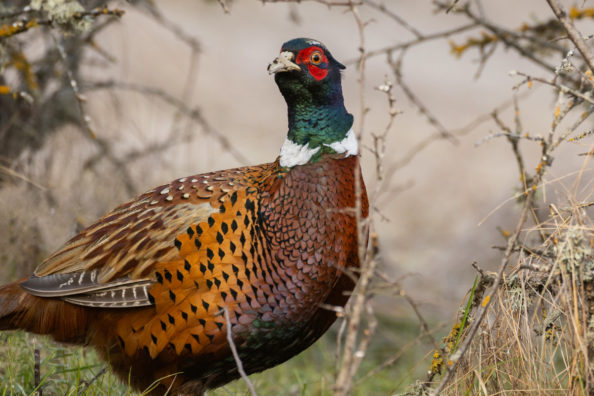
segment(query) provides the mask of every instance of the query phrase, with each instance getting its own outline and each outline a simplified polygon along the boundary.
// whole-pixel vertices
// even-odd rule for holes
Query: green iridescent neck
[[[338,142],[345,138],[353,123],[353,116],[345,109],[341,83],[341,76],[338,68],[332,68],[327,77],[320,81],[315,81],[311,76],[294,73],[279,73],[275,75],[275,80],[287,104],[288,112],[288,140],[300,146],[307,146],[311,149]]]
[[[289,124],[288,139],[300,145],[308,144],[310,149],[314,149],[325,144],[329,144],[343,140],[353,124],[353,116],[347,112],[341,99],[338,103],[334,103],[322,105],[301,101],[298,103],[292,104],[288,103],[288,116]]]

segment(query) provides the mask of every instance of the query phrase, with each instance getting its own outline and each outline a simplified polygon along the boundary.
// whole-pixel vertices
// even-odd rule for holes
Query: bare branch
[[[81,118],[86,130],[91,138],[94,139],[97,137],[91,125],[91,118],[86,112],[83,103],[87,100],[84,96],[80,94],[79,87],[78,83],[74,77],[73,73],[68,63],[68,59],[64,48],[60,41],[55,32],[52,32],[52,37],[54,40],[55,45],[61,58],[67,75],[69,80],[69,83],[74,94],[77,102]]]
[[[552,10],[567,32],[569,37],[583,56],[584,60],[588,65],[592,73],[594,73],[594,57],[589,48],[584,41],[581,34],[577,30],[574,25],[572,20],[568,16],[566,12],[561,7],[557,0],[547,0],[548,3]]]
[[[547,80],[544,78],[531,76],[522,72],[517,71],[513,71],[509,74],[516,75],[526,77],[526,82],[531,81],[535,81],[555,87],[561,92],[565,94],[569,94],[581,99],[589,103],[594,105],[594,99],[588,96],[565,85],[552,81]]]
[[[241,377],[246,384],[252,396],[258,396],[252,383],[244,370],[242,362],[238,353],[234,342],[231,328],[231,324],[229,314],[227,307],[223,307],[224,315],[226,323],[226,328],[227,340],[229,344],[232,353],[239,373]]]
[[[388,16],[394,20],[400,25],[409,31],[419,39],[423,38],[423,34],[421,33],[404,19],[394,12],[386,7],[385,4],[379,4],[371,0],[364,0],[364,4],[379,11],[384,15]]]
[[[107,366],[104,366],[103,368],[88,381],[81,381],[81,382],[78,389],[79,393],[84,394],[84,393],[88,388],[91,385],[107,371]]]
[[[154,87],[149,87],[141,85],[130,83],[111,81],[104,81],[102,82],[89,82],[84,85],[84,89],[106,89],[108,88],[126,90],[143,93],[154,96],[173,106],[186,116],[199,124],[205,133],[216,138],[220,145],[234,157],[239,162],[243,164],[249,163],[246,157],[233,146],[227,137],[217,130],[213,128],[203,116],[199,108],[192,109],[186,105],[186,103],[162,90]]]
[[[471,24],[464,25],[451,29],[431,34],[428,34],[418,38],[405,42],[373,50],[369,50],[366,54],[368,58],[374,57],[380,55],[386,54],[400,50],[406,49],[415,45],[434,40],[447,38],[447,37],[470,30],[479,26],[477,23],[469,23]],[[357,62],[358,58],[346,60],[345,64],[353,64]]]
[[[218,0],[219,3],[225,14],[229,14],[230,12],[230,10],[227,5],[226,0]]]

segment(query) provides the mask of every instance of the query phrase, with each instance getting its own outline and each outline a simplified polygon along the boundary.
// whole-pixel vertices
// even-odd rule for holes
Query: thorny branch
[[[441,137],[449,140],[453,143],[458,143],[458,141],[443,125],[422,102],[412,90],[404,81],[402,77],[402,56],[396,61],[393,60],[391,56],[388,56],[388,63],[392,69],[393,72],[399,85],[406,96],[418,109],[427,119],[429,123],[435,127],[441,136]]]
[[[580,92],[565,85],[558,83],[554,80],[550,81],[543,78],[531,76],[519,71],[513,71],[509,74],[516,75],[526,77],[525,82],[535,81],[552,86],[558,89],[562,93],[566,93],[574,96],[593,105],[594,105],[594,99],[586,94]]]
[[[350,7],[354,5],[361,5],[363,1],[356,1],[352,0],[348,1],[330,0],[261,0],[262,4],[269,3],[296,3],[305,2],[310,1],[308,2],[313,2],[325,5],[329,7],[335,6],[342,7]]]
[[[200,43],[197,39],[180,27],[178,23],[167,18],[160,10],[155,3],[151,1],[147,1],[143,0],[143,4],[149,13],[153,18],[156,21],[165,29],[171,32],[180,40],[190,47],[194,52],[199,53],[201,49]]]
[[[561,23],[568,34],[570,38],[582,55],[585,62],[587,63],[591,73],[594,73],[594,57],[589,48],[584,41],[581,34],[577,30],[574,25],[572,20],[568,16],[566,12],[562,9],[557,0],[547,0],[547,1],[557,18]]]
[[[447,38],[453,35],[465,32],[480,26],[476,23],[471,23],[436,33],[426,34],[412,40],[381,48],[367,51],[367,58],[376,57],[374,56],[389,54],[400,50],[404,50],[409,48],[426,42]],[[348,65],[357,62],[357,59],[351,59],[344,62]]]
[[[487,29],[491,32],[502,42],[508,47],[515,49],[520,55],[527,58],[548,71],[553,71],[554,67],[543,59],[537,56],[534,52],[529,50],[521,45],[517,40],[525,39],[534,41],[531,36],[522,35],[503,28],[489,21],[482,15],[476,15],[467,4],[461,8],[460,12],[466,15],[474,23]],[[442,2],[438,0],[434,0],[434,4],[438,6],[442,10],[446,11],[451,9],[449,4]]]
[[[504,275],[505,270],[509,264],[513,250],[520,236],[530,210],[532,206],[534,197],[544,172],[538,173],[529,189],[528,189],[520,217],[513,235],[509,238],[506,250],[501,261],[500,267],[491,292],[485,297],[477,314],[462,344],[453,355],[449,357],[449,361],[448,368],[438,387],[430,393],[433,396],[439,396],[447,385],[456,369],[458,361],[466,353],[479,329],[488,311],[490,304],[498,290]]]
[[[519,176],[524,192],[528,187],[527,173],[525,167],[524,160],[520,151],[519,142],[523,136],[522,129],[522,125],[520,115],[520,110],[518,106],[517,97],[514,95],[515,132],[503,122],[496,111],[493,112],[493,118],[495,122],[504,132],[504,134],[511,145],[518,167]],[[538,217],[536,210],[530,210],[536,224],[542,224]],[[539,228],[542,242],[546,240],[546,236],[543,231]],[[535,138],[535,140],[543,142],[541,138]],[[529,139],[529,136],[524,137]]]
[[[377,323],[373,314],[373,310],[368,300],[368,287],[375,270],[377,263],[373,255],[369,253],[369,247],[367,243],[369,228],[369,219],[362,218],[362,188],[359,161],[357,161],[355,172],[355,215],[357,227],[358,255],[361,271],[357,287],[351,297],[346,310],[344,344],[337,373],[333,392],[335,396],[345,396],[350,393],[354,376],[364,356]],[[364,131],[364,123],[366,108],[364,92],[365,88],[365,67],[366,63],[365,32],[365,23],[362,19],[357,6],[351,1],[350,9],[357,26],[360,41],[359,46],[360,58],[358,64],[359,73],[360,101],[361,111],[359,128],[356,138],[360,141]],[[363,331],[363,336],[357,345],[363,311],[367,311],[368,325]]]
[[[224,150],[228,152],[239,162],[243,164],[249,163],[246,157],[234,147],[228,138],[209,124],[198,108],[191,109],[186,103],[172,95],[158,88],[130,83],[113,81],[103,81],[101,82],[88,82],[83,85],[84,89],[92,90],[109,89],[116,89],[132,91],[142,93],[146,95],[157,97],[166,103],[174,107],[183,114],[200,125],[205,133],[212,136],[217,140]]]
[[[57,49],[64,66],[68,79],[77,103],[81,118],[86,130],[91,138],[95,139],[96,135],[91,126],[91,119],[85,110],[83,103],[86,101],[86,98],[81,95],[78,84],[68,63],[68,58],[65,50],[63,45],[60,41],[55,32],[52,32],[52,36],[54,40],[55,45]]]
[[[423,39],[424,37],[422,33],[409,23],[403,18],[390,9],[384,4],[377,3],[373,1],[369,0],[364,0],[364,4],[372,8],[377,10],[381,13],[391,18],[392,19],[416,36],[417,39]]]
[[[25,19],[8,24],[0,25],[0,39],[5,39],[18,34],[26,32],[33,28],[41,26],[54,26],[56,22],[52,19],[47,19],[32,18],[28,19]],[[119,9],[109,9],[106,7],[101,8],[96,8],[89,11],[77,12],[72,15],[72,20],[81,20],[89,17],[110,16],[121,17],[125,12]],[[7,19],[22,15],[26,11],[21,11],[19,12],[9,13],[0,15],[0,19]]]
[[[474,314],[474,321],[465,336],[462,345],[449,358],[447,370],[439,385],[432,391],[431,395],[440,395],[448,384],[458,367],[458,363],[468,350],[483,323],[492,301],[499,290],[506,269],[510,263],[512,254],[517,250],[519,239],[522,234],[529,212],[535,215],[534,204],[534,199],[544,177],[546,168],[551,165],[551,154],[557,146],[576,130],[581,123],[592,114],[591,110],[582,114],[574,124],[570,126],[566,132],[554,140],[555,127],[559,124],[561,118],[565,117],[575,106],[575,101],[571,101],[563,113],[557,112],[550,132],[546,138],[539,138],[542,148],[541,160],[536,168],[536,173],[528,184],[524,163],[517,145],[518,140],[521,136],[521,125],[519,119],[519,111],[516,103],[516,132],[512,132],[510,128],[506,127],[494,111],[493,116],[496,122],[504,131],[511,143],[517,160],[525,194],[522,211],[514,232],[508,239],[508,243],[502,258],[495,281],[490,293],[484,298],[479,309]],[[548,84],[556,88],[561,95],[568,93],[576,99],[585,102],[592,103],[591,99],[588,94],[584,94],[560,84],[554,79],[550,81],[539,79],[523,74],[517,73],[526,77],[525,82],[538,81]],[[535,220],[543,241],[547,238],[540,226],[541,222],[536,217]],[[467,15],[471,16],[470,12],[465,8]]]

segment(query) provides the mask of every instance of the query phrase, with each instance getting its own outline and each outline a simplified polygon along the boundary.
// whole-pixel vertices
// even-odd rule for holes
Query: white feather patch
[[[287,138],[283,144],[281,148],[280,155],[280,165],[283,167],[293,167],[293,166],[306,164],[311,158],[314,155],[320,150],[320,146],[314,149],[309,149],[309,144],[301,145],[294,142]]]
[[[350,129],[344,139],[340,141],[329,144],[323,144],[333,149],[337,153],[346,153],[346,156],[358,155],[358,142],[353,130],[354,129]]]
[[[311,158],[320,150],[320,146],[314,149],[310,149],[308,144],[300,145],[287,138],[283,144],[280,151],[280,165],[284,167],[291,167],[308,163]],[[331,148],[338,154],[345,153],[347,156],[358,155],[358,143],[355,135],[353,129],[350,129],[344,139],[340,141],[324,145]]]

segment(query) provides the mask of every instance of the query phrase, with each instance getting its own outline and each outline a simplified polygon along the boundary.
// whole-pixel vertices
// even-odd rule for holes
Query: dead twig
[[[225,14],[229,14],[230,12],[230,10],[225,0],[218,0],[218,2],[223,10]]]
[[[238,372],[248,388],[252,396],[257,396],[257,393],[251,381],[245,371],[241,360],[234,342],[229,314],[227,307],[223,307],[224,315],[226,323],[226,330],[227,340],[237,367]]]
[[[248,159],[232,145],[228,138],[220,132],[212,127],[204,117],[200,109],[196,108],[192,109],[181,100],[166,92],[158,88],[131,83],[112,81],[104,81],[100,82],[91,82],[85,83],[84,88],[90,90],[109,89],[117,89],[137,92],[156,97],[168,104],[174,107],[183,114],[191,119],[200,125],[205,133],[212,136],[217,140],[224,150],[228,151],[239,163],[244,164],[249,163]]]
[[[190,34],[183,30],[178,23],[167,18],[163,14],[153,1],[144,1],[143,3],[150,14],[156,22],[160,24],[164,28],[172,33],[179,39],[191,48],[196,52],[200,52],[201,46],[198,40]]]
[[[578,91],[560,83],[555,82],[555,80],[550,81],[544,78],[539,77],[535,77],[522,72],[516,71],[512,71],[509,75],[516,75],[526,77],[525,82],[536,81],[548,85],[552,86],[558,89],[561,93],[565,94],[569,94],[576,97],[581,99],[589,103],[594,105],[594,99]]]
[[[47,26],[54,27],[56,23],[53,19],[35,18],[27,18],[22,20],[7,24],[0,25],[0,39],[8,38],[28,31],[31,29],[41,26]],[[77,21],[90,17],[109,16],[121,17],[126,12],[119,9],[109,9],[106,7],[86,11],[76,12],[71,16],[72,20]],[[6,19],[30,13],[33,10],[29,9],[18,12],[11,13],[0,15],[0,19]]]
[[[104,366],[98,373],[93,376],[94,377],[87,381],[81,381],[77,390],[80,394],[84,394],[89,387],[90,386],[107,371],[107,366]]]
[[[437,129],[442,138],[444,138],[455,144],[459,143],[458,141],[443,125],[422,102],[403,80],[402,75],[402,55],[397,61],[393,61],[389,55],[388,57],[388,63],[392,69],[399,85],[406,96],[410,101],[427,119],[429,123]]]
[[[30,184],[43,191],[47,191],[49,189],[48,188],[34,181],[22,174],[2,165],[0,165],[0,172],[2,172],[6,174],[20,179]]]
[[[576,29],[572,21],[567,14],[561,7],[557,0],[546,0],[557,18],[567,32],[569,37],[579,51],[582,55],[584,60],[590,69],[593,74],[594,72],[594,58],[589,48],[584,41],[581,34]]]
[[[81,119],[88,134],[93,140],[97,137],[91,125],[91,117],[87,113],[84,107],[84,103],[86,99],[80,92],[78,83],[74,76],[69,64],[65,49],[60,40],[55,32],[52,32],[52,37],[64,66],[69,82],[71,88],[75,96]]]
[[[361,267],[360,278],[357,287],[350,299],[347,311],[345,329],[346,333],[333,391],[334,396],[345,396],[349,394],[352,387],[354,376],[364,356],[376,326],[376,321],[371,306],[368,302],[370,281],[374,274],[377,261],[368,251],[371,247],[367,242],[370,216],[367,220],[362,217],[362,197],[361,172],[358,162],[355,169],[355,214],[357,229],[358,256]],[[360,142],[364,130],[364,122],[366,110],[365,95],[365,73],[366,57],[365,36],[364,32],[366,24],[362,19],[355,3],[350,1],[350,11],[355,20],[359,35],[359,46],[360,58],[358,63],[360,94],[361,116],[357,138]],[[367,312],[368,323],[367,328],[362,331],[362,339],[357,343],[358,336],[364,310]]]
[[[325,0],[261,0],[262,4],[271,3],[299,3],[307,1],[321,4],[325,5],[329,7],[336,6],[345,7],[349,7],[353,5],[361,5],[364,3],[361,1],[347,1]]]
[[[385,4],[379,4],[371,0],[364,0],[363,3],[368,6],[381,12],[382,14],[387,16],[395,21],[418,38],[423,38],[423,34],[406,21],[405,19],[401,17],[393,11],[386,7]]]
[[[377,49],[366,51],[367,58],[371,58],[380,55],[387,54],[408,48],[426,42],[434,40],[447,38],[450,36],[457,34],[476,28],[480,24],[474,23],[464,25],[450,29],[430,34],[427,34],[408,41]],[[345,64],[349,65],[357,62],[359,58],[355,58],[346,61]]]

